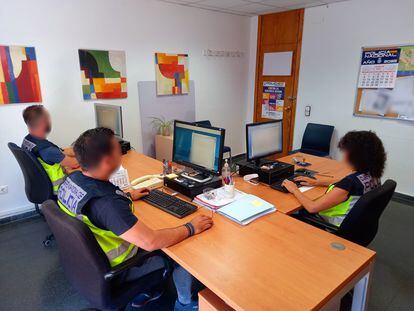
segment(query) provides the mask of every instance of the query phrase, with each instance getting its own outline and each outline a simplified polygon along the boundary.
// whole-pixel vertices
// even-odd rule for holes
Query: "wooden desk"
[[[231,307],[236,310],[337,310],[340,299],[347,291],[356,285],[354,297],[354,310],[365,310],[370,274],[374,262],[375,252],[298,221],[280,212],[276,212],[257,220],[246,226],[241,226],[219,215],[214,215],[214,225],[210,230],[163,250],[169,256],[182,266]],[[211,211],[201,208],[196,213],[181,220],[138,200],[135,204],[135,212],[139,219],[153,229],[158,229],[182,225],[196,215],[204,213],[210,215]],[[160,162],[135,152],[130,152],[124,157],[123,165],[127,168],[131,179],[147,174],[159,173],[162,166]],[[345,245],[345,250],[337,250],[330,246],[333,241]]]
[[[244,192],[259,196],[263,199],[275,205],[279,211],[286,214],[290,214],[300,209],[301,205],[297,199],[293,195],[284,193],[271,189],[270,186],[265,184],[253,185],[244,181],[242,177],[236,177],[236,188]],[[340,162],[331,159],[319,157],[301,153],[295,154],[280,158],[277,160],[292,164],[293,164],[292,158],[296,156],[304,156],[307,162],[311,163],[311,166],[305,167],[308,169],[334,176],[333,180],[342,178],[349,174],[352,171]],[[316,187],[303,193],[313,200],[314,200],[322,196],[326,192],[326,187]],[[301,168],[296,165],[296,169]]]

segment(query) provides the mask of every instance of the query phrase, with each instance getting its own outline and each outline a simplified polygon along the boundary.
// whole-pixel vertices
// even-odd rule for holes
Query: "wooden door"
[[[263,82],[284,82],[285,86],[283,112],[283,152],[275,157],[280,157],[286,155],[292,148],[294,124],[296,105],[297,87],[298,83],[302,36],[304,9],[296,10],[278,13],[259,16],[258,35],[257,61],[256,70],[254,122],[258,122],[272,120],[262,116],[263,88]],[[281,52],[289,52],[293,52],[292,63],[292,68],[290,76],[263,76],[263,62],[265,53]]]

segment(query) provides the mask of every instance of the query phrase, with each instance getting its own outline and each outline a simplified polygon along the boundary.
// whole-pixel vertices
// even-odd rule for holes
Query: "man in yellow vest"
[[[57,194],[58,187],[62,183],[65,176],[64,167],[67,167],[72,169],[80,167],[79,166],[76,159],[73,154],[68,153],[66,154],[57,146],[46,139],[51,130],[51,120],[48,112],[42,105],[33,105],[26,108],[23,112],[23,118],[29,130],[29,134],[24,139],[22,143],[22,147],[32,152],[45,170],[52,183],[54,193]]]
[[[112,130],[105,128],[97,128],[86,131],[78,138],[74,146],[74,151],[82,171],[76,171],[67,176],[59,189],[58,196],[58,203],[61,209],[69,215],[81,220],[90,228],[112,267],[116,266],[135,255],[139,248],[149,251],[165,248],[178,243],[193,235],[198,234],[210,228],[213,223],[211,218],[204,215],[195,217],[191,222],[178,227],[159,230],[152,230],[136,217],[133,212],[134,206],[132,202],[148,194],[148,190],[135,190],[128,192],[124,192],[109,182],[109,177],[117,170],[121,163],[121,153],[120,146]],[[198,310],[194,289],[195,279],[183,268],[176,264],[172,273],[178,296],[175,306],[175,310]],[[164,262],[161,257],[153,257],[143,265],[128,270],[121,278],[130,281],[163,268]],[[161,292],[159,291],[138,296],[131,304],[135,307],[140,307],[146,303],[159,297]]]

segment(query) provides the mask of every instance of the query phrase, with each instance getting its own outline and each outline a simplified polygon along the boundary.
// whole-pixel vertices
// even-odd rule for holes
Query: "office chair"
[[[169,274],[169,268],[167,260],[166,262],[166,268],[155,271],[135,281],[124,282],[117,277],[123,272],[132,267],[136,267],[141,265],[149,258],[153,256],[163,256],[161,251],[151,252],[139,251],[138,254],[125,262],[115,267],[111,268],[107,257],[100,247],[90,229],[81,221],[64,213],[53,200],[49,200],[42,204],[42,211],[56,239],[59,251],[60,259],[62,265],[66,276],[74,287],[82,295],[96,307],[104,310],[111,309],[119,309],[123,310],[134,297],[143,292],[147,292],[153,286],[157,284],[159,279],[166,281]]]
[[[201,120],[203,121],[198,121],[194,122],[195,125],[208,126],[210,126],[211,127],[212,125],[210,121],[211,120]],[[231,149],[232,148],[228,146],[224,146],[223,149],[223,154],[225,153],[229,153],[230,162],[232,160]]]
[[[301,220],[320,228],[335,234],[343,238],[365,247],[370,244],[377,234],[380,217],[390,201],[396,189],[396,182],[392,180],[386,180],[382,186],[370,191],[361,197],[354,206],[345,218],[339,227],[327,223],[321,219],[311,215],[302,216]]]
[[[290,154],[298,152],[301,152],[317,156],[325,157],[329,156],[330,152],[330,144],[334,129],[334,126],[319,124],[312,123],[308,123],[303,136],[301,148],[296,150],[291,151]]]
[[[25,185],[25,191],[28,201],[34,204],[37,213],[42,216],[42,212],[40,210],[39,205],[49,199],[55,199],[52,184],[44,169],[35,157],[28,151],[11,142],[7,144],[16,159],[20,167],[24,177]],[[53,235],[48,235],[43,242],[43,246],[49,246],[53,239]]]

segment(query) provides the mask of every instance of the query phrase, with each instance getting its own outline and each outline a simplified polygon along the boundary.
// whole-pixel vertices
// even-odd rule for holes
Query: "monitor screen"
[[[247,152],[247,160],[249,161],[266,157],[275,154],[282,152],[283,148],[283,128],[281,119],[276,121],[248,124],[246,126]]]
[[[220,174],[221,167],[225,130],[217,128],[205,126],[195,125],[194,124],[180,121],[175,121],[174,126],[173,159],[174,162],[200,170],[216,174]]]
[[[115,135],[121,138],[123,137],[122,115],[122,111],[120,106],[107,105],[99,104],[95,104],[96,126],[99,127],[104,127],[112,129],[114,131]]]

